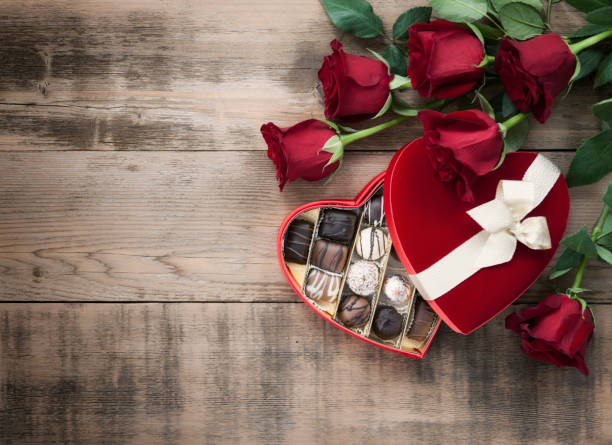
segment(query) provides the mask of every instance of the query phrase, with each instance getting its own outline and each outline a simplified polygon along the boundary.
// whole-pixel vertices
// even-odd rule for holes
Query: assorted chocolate
[[[317,309],[340,324],[360,335],[395,348],[415,352],[423,352],[438,321],[438,317],[416,293],[407,273],[395,253],[385,220],[382,186],[361,208],[326,208],[312,209],[297,216],[287,229],[282,250],[288,267],[304,293]]]

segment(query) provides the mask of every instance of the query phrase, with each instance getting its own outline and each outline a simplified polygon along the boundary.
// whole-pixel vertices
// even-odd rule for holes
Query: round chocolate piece
[[[377,264],[367,261],[360,260],[356,262],[349,267],[349,269],[346,281],[350,289],[357,294],[363,296],[369,296],[373,294],[377,287],[379,279],[379,270]]]
[[[406,302],[408,296],[410,291],[410,286],[406,280],[402,276],[398,275],[392,275],[385,279],[384,286],[384,293],[387,298],[393,303],[400,304]]]
[[[387,237],[383,230],[371,226],[360,231],[359,238],[356,246],[356,250],[359,256],[367,260],[378,260],[385,254],[387,242]]]
[[[378,308],[374,318],[372,328],[377,336],[382,339],[388,340],[396,337],[400,334],[402,327],[402,317],[394,308],[388,307]]]
[[[343,297],[338,310],[338,319],[348,327],[356,327],[363,326],[368,320],[371,311],[370,304],[367,299],[353,295]]]

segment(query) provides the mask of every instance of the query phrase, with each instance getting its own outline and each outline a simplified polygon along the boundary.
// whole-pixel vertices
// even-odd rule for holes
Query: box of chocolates
[[[441,181],[435,176],[422,140],[417,139],[396,152],[387,170],[370,181],[354,200],[334,200],[308,203],[293,211],[282,223],[278,239],[279,260],[292,287],[314,311],[339,328],[369,343],[411,357],[424,357],[441,321],[459,333],[468,334],[493,318],[519,297],[537,279],[551,260],[564,233],[569,213],[569,195],[565,181],[558,168],[541,154],[524,152],[508,153],[503,164],[497,169],[480,178],[472,188],[476,202],[468,203],[459,201],[452,185]]]
[[[354,201],[312,202],[297,209],[286,218],[279,234],[279,253],[283,267],[291,284],[298,294],[314,311],[339,328],[368,342],[404,355],[419,358],[425,354],[440,322],[439,318],[423,300],[412,283],[393,246],[385,215],[383,185],[385,174],[381,173],[371,181]]]

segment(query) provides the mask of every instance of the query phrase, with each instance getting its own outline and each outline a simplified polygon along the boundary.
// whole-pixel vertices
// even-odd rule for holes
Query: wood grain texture
[[[300,304],[60,304],[0,305],[0,402],[2,407],[0,433],[3,444],[112,444],[329,443],[448,444],[494,443],[499,444],[608,444],[612,439],[612,425],[606,420],[612,407],[612,356],[612,306],[600,305],[595,308],[598,326],[587,357],[591,373],[587,378],[570,368],[562,369],[532,360],[521,352],[517,336],[503,328],[502,317],[469,336],[458,335],[443,326],[424,360],[413,360],[364,344],[335,329]]]
[[[180,300],[213,301],[284,301],[296,299],[280,270],[276,255],[276,235],[281,222],[292,209],[308,201],[333,198],[352,199],[371,178],[386,168],[392,153],[349,153],[342,169],[332,181],[324,185],[299,181],[288,185],[282,194],[278,192],[273,165],[262,152],[245,152],[129,153],[60,152],[56,153],[0,153],[0,300],[95,300],[99,301]],[[602,181],[596,185],[572,189],[572,207],[568,231],[596,221],[606,183]],[[593,262],[585,272],[594,301],[612,301],[609,267]],[[571,157],[571,153],[547,153],[564,171]],[[525,298],[532,300],[548,292],[543,281],[530,290]]]
[[[322,116],[322,105],[317,93],[317,72],[333,38],[339,38],[350,52],[368,56],[367,47],[384,52],[383,38],[363,41],[341,33],[331,25],[318,1],[268,0],[256,2],[217,0],[191,1],[116,0],[105,2],[81,1],[13,1],[4,1],[0,18],[0,61],[0,150],[264,150],[265,146],[259,134],[260,124],[269,121],[286,126],[314,116]],[[524,148],[532,150],[545,149],[572,150],[598,130],[599,123],[589,111],[592,103],[610,96],[610,88],[593,91],[590,80],[584,79],[558,106],[545,126],[532,122],[533,129]],[[403,131],[391,131],[350,146],[351,150],[395,150],[406,141],[421,134],[420,126],[414,121],[405,125]],[[566,33],[578,29],[585,20],[564,2],[555,6],[554,25],[559,32]],[[395,0],[391,2],[373,2],[389,33],[396,16],[420,2]]]

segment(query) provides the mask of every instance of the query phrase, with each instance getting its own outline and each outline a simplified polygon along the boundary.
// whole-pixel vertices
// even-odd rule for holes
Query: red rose
[[[285,184],[298,178],[302,178],[309,181],[316,181],[328,176],[338,167],[339,161],[325,167],[332,154],[322,150],[326,142],[336,134],[335,130],[323,122],[314,119],[310,119],[286,128],[280,128],[271,122],[261,126],[261,132],[268,146],[268,156],[274,163],[277,169],[277,176],[281,192]]]
[[[384,106],[390,94],[389,84],[393,76],[389,74],[387,66],[378,60],[347,54],[342,49],[342,44],[335,40],[330,43],[333,53],[325,58],[322,66],[318,73],[324,91],[325,115],[328,119],[348,118],[348,120],[356,121],[375,116]]]
[[[506,328],[518,333],[521,339],[522,349],[529,356],[537,360],[543,360],[561,367],[569,366],[577,368],[583,375],[588,375],[588,370],[584,358],[586,348],[592,337],[594,326],[592,316],[589,310],[582,311],[581,304],[565,295],[554,294],[546,297],[535,307],[526,308],[519,313],[510,314],[506,319]]]
[[[408,75],[412,83],[412,87],[423,97],[433,97],[438,99],[459,97],[482,82],[483,69],[477,67],[482,61],[485,55],[483,47],[477,37],[458,25],[442,20],[436,20],[429,23],[418,23],[409,27],[409,38],[408,42],[409,58]]]
[[[550,108],[555,97],[567,87],[576,67],[576,58],[568,46],[558,34],[545,34],[526,41],[518,42],[505,38],[501,41],[499,50],[495,59],[495,69],[500,76],[508,95],[517,109],[522,112],[531,111],[536,119],[541,123],[545,122],[550,114]]]
[[[503,148],[503,141],[496,122],[486,114],[479,110],[469,110],[450,113],[446,115],[436,111],[428,110],[418,112],[418,117],[424,128],[424,139],[427,149],[429,160],[439,179],[444,182],[456,181],[456,193],[463,202],[474,202],[474,196],[471,190],[472,183],[479,177],[489,172],[498,164]]]

